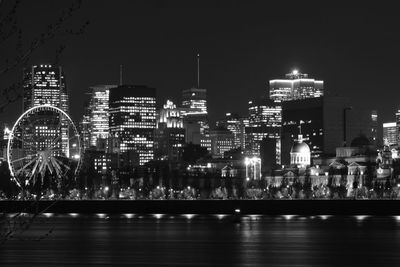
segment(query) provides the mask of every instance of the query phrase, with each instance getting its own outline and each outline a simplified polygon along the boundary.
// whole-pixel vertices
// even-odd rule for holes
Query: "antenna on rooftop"
[[[200,86],[200,55],[198,52],[197,57],[197,87],[199,90]]]

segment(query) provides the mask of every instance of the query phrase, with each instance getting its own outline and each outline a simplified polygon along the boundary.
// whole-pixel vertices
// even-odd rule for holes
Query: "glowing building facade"
[[[268,99],[260,99],[253,101],[249,101],[249,120],[248,127],[245,128],[246,134],[246,151],[251,155],[256,156],[260,156],[260,144],[263,139],[266,138],[274,139],[276,142],[276,163],[280,164],[281,159],[280,136],[280,132],[282,120],[282,106],[278,103]]]
[[[388,144],[389,146],[393,145],[397,145],[397,129],[396,122],[389,122],[387,123],[383,123],[383,144]]]
[[[182,107],[185,108],[190,109],[184,114],[187,115],[207,115],[207,90],[205,89],[191,88],[192,89],[187,89],[182,91]]]
[[[25,111],[32,107],[47,104],[57,107],[61,109],[68,114],[69,110],[68,96],[64,74],[61,66],[43,65],[35,65],[30,68],[24,70],[23,79],[23,111]]]
[[[90,146],[97,146],[98,139],[106,140],[109,136],[109,92],[111,88],[118,87],[115,85],[99,85],[97,86],[90,87],[91,91],[89,114],[90,126],[89,125],[90,133]]]
[[[41,105],[50,105],[59,108],[68,114],[69,112],[69,101],[64,73],[61,66],[53,66],[49,64],[44,64],[40,65],[34,65],[29,68],[24,70],[23,75],[23,112],[24,112],[33,107]],[[41,141],[35,145],[41,149],[42,149],[50,145],[52,141],[57,134],[56,131],[61,131],[61,145],[62,153],[69,158],[69,139],[68,124],[66,119],[61,118],[61,124],[59,125],[47,119],[45,114],[43,114],[43,125],[39,126],[35,129],[35,133],[42,137]]]
[[[192,89],[182,90],[182,108],[181,110],[185,125],[190,124],[188,125],[195,123],[200,125],[200,131],[199,135],[207,134],[209,127],[208,122],[207,99],[207,89],[190,88]],[[192,136],[192,134],[187,134],[188,137]],[[192,139],[187,141],[192,142]]]
[[[301,134],[300,135],[299,133],[298,138],[294,144],[293,145],[290,152],[290,164],[295,166],[296,167],[300,168],[304,168],[310,165],[311,163],[311,152],[309,147],[303,140],[303,138]]]
[[[185,143],[185,130],[183,127],[183,121],[182,117],[181,112],[172,101],[168,100],[163,106],[163,108],[158,111],[157,118],[157,124],[155,132],[155,158],[159,160],[163,160],[176,161],[180,160],[182,153],[183,147]]]
[[[119,149],[121,153],[131,150],[136,151],[139,155],[139,165],[142,165],[154,158],[154,131],[156,127],[156,89],[145,86],[123,85],[111,89],[109,95],[110,133],[112,137],[119,139]]]
[[[399,108],[395,114],[396,124],[396,133],[397,145],[399,145],[400,147],[400,110]]]
[[[217,127],[223,127],[227,129],[233,133],[234,137],[234,142],[235,148],[241,147],[244,148],[245,146],[245,119],[240,117],[238,114],[226,113],[226,114],[225,118],[216,122]]]
[[[235,143],[235,137],[233,133],[227,129],[226,128],[218,127],[218,128],[211,130],[210,129],[210,134],[209,134],[211,142],[211,153],[213,157],[218,158],[222,158],[224,157],[224,153],[233,149],[236,148]]]
[[[291,73],[287,74],[286,75],[285,79],[275,79],[269,81],[269,94],[271,99],[275,101],[288,101],[308,98],[312,98],[319,97],[323,96],[323,89],[324,85],[322,80],[317,80],[308,77],[308,74],[304,74],[295,70]]]

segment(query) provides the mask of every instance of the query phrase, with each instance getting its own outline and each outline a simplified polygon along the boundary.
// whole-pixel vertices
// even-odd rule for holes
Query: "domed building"
[[[305,167],[309,166],[311,163],[311,151],[309,147],[303,140],[303,138],[301,134],[299,134],[297,140],[293,145],[290,152],[290,163],[295,166],[304,168]]]
[[[360,135],[355,138],[351,141],[351,147],[357,147],[361,148],[370,146],[371,144],[369,140],[365,135],[360,133]]]

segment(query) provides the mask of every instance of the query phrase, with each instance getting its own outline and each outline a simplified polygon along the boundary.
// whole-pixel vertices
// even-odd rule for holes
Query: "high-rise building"
[[[234,144],[236,148],[240,147],[244,148],[245,144],[245,125],[244,118],[242,118],[237,114],[230,113],[226,113],[226,114],[225,118],[216,122],[216,126],[219,127],[223,127],[227,129],[233,133],[234,135]]]
[[[396,122],[390,122],[386,123],[383,123],[383,144],[394,145],[398,144],[397,143],[397,129]]]
[[[53,66],[48,64],[34,65],[30,68],[23,71],[23,111],[26,111],[31,108],[42,105],[50,105],[59,108],[68,114],[69,112],[69,100],[67,90],[65,77],[61,66]],[[67,118],[60,118],[61,123],[54,124],[53,120],[49,120],[47,116],[41,112],[42,119],[43,122],[41,126],[36,126],[36,135],[42,137],[42,139],[37,146],[38,148],[42,149],[48,146],[57,134],[58,131],[61,136],[61,151],[65,156],[69,157],[69,135]]]
[[[269,81],[269,93],[270,99],[277,101],[288,101],[302,99],[319,97],[323,96],[323,80],[317,80],[308,77],[308,74],[303,74],[296,70],[295,69],[292,73],[286,74],[285,79],[274,79]]]
[[[139,164],[142,165],[154,158],[154,130],[156,127],[156,89],[145,86],[129,85],[123,85],[110,89],[109,96],[109,106],[110,122],[109,126],[111,136],[119,139],[120,152],[123,153],[131,150],[136,151],[139,155]]]
[[[399,145],[400,147],[400,110],[399,108],[395,114],[396,126],[397,145]]]
[[[96,146],[99,139],[107,140],[109,136],[109,92],[111,88],[118,87],[115,85],[99,85],[90,87],[91,91],[90,106],[90,146]]]
[[[0,126],[0,130],[3,131],[3,135],[0,138],[0,161],[5,161],[7,158],[7,145],[9,137],[9,135],[11,132],[11,126],[7,124],[2,124],[1,122]]]
[[[91,97],[91,93],[87,93],[86,92],[83,107],[84,105],[84,112],[81,120],[79,123],[79,130],[82,143],[82,147],[84,151],[88,149],[90,146],[90,117],[91,113],[90,106]]]
[[[47,104],[57,107],[68,113],[69,111],[69,105],[65,77],[61,66],[43,65],[35,65],[30,68],[24,70],[23,81],[23,111],[25,111],[32,107],[40,105]]]
[[[269,99],[258,99],[253,101],[249,101],[249,120],[248,127],[245,128],[246,134],[246,148],[247,154],[254,156],[260,156],[260,145],[261,141],[265,138],[270,138],[276,140],[276,163],[280,165],[280,155],[281,151],[280,146],[280,132],[282,120],[282,108],[281,104],[273,101]]]
[[[224,157],[224,153],[233,149],[236,148],[235,143],[235,137],[233,133],[227,129],[222,127],[217,127],[216,129],[210,130],[211,150],[211,155],[216,158],[220,158]]]
[[[183,149],[185,142],[185,130],[183,127],[183,121],[182,117],[181,112],[172,101],[168,100],[163,106],[163,108],[158,111],[157,118],[157,124],[155,132],[155,158],[161,160],[178,161],[181,157]]]
[[[184,114],[187,115],[207,115],[207,90],[205,89],[191,88],[192,89],[187,89],[182,91],[182,107],[185,108],[190,109]]]
[[[192,89],[187,89],[182,91],[182,114],[185,124],[189,124],[196,123],[200,125],[200,135],[205,134],[209,128],[208,122],[207,101],[207,89],[190,88]],[[188,141],[191,142],[191,140]]]

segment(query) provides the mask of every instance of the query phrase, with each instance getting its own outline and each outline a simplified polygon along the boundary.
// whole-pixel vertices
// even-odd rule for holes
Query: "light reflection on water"
[[[180,215],[160,214],[97,214],[93,215],[77,214],[45,214],[33,223],[29,229],[0,246],[0,266],[21,264],[52,265],[59,262],[68,265],[117,265],[121,264],[140,265],[155,265],[184,266],[194,264],[206,266],[234,265],[239,266],[264,266],[269,263],[274,266],[298,265],[303,266],[344,266],[368,266],[372,265],[389,266],[397,266],[400,259],[398,252],[400,245],[400,216],[390,216],[382,217],[358,215],[354,216],[336,216],[324,215],[312,216],[290,215],[278,216],[246,215],[241,216],[224,214],[206,215],[184,214]],[[49,229],[53,229],[49,235]]]

